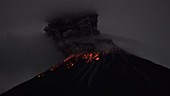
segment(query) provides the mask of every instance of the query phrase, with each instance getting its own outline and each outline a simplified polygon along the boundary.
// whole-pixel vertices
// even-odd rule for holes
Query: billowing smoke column
[[[48,36],[50,36],[54,39],[56,43],[56,47],[60,50],[65,54],[66,58],[61,64],[57,64],[52,67],[48,70],[36,76],[32,79],[24,83],[17,86],[5,93],[0,96],[4,96],[59,96],[149,96],[170,96],[170,91],[169,93],[170,85],[170,70],[162,66],[156,64],[150,61],[136,56],[128,53],[117,46],[110,39],[96,38],[100,33],[97,29],[97,19],[98,15],[95,11],[82,14],[69,14],[50,20],[48,25],[43,29],[47,32]]]
[[[44,30],[47,32],[48,36],[52,36],[55,41],[56,39],[57,47],[57,48],[61,50],[66,56],[68,56],[72,54],[76,54],[90,52],[97,52],[108,51],[112,49],[110,48],[118,48],[113,44],[112,40],[99,38],[96,38],[96,36],[100,34],[100,33],[97,28],[97,21],[98,15],[96,12],[93,12],[89,13],[84,13],[83,15],[79,15],[71,14],[64,16],[56,18],[58,19],[53,19],[45,28]],[[77,13],[75,14],[79,14],[81,13]]]

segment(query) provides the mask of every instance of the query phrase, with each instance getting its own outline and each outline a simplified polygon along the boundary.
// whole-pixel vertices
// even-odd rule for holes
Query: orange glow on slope
[[[93,61],[97,61],[101,58],[99,58],[99,53],[82,53],[78,54],[73,54],[68,57],[64,60],[62,64],[57,64],[53,66],[48,70],[51,71],[51,72],[56,70],[56,69],[62,65],[66,65],[67,70],[68,69],[72,68],[75,64],[75,62],[77,62],[79,60],[83,60],[87,63],[89,63]],[[46,74],[41,73],[43,74],[39,74],[37,77],[39,78],[44,76]]]
[[[77,61],[78,59],[82,59],[85,60],[86,64],[87,63],[91,62],[95,60],[99,60],[99,54],[97,53],[86,53],[82,54],[73,54],[68,57],[63,61],[66,63],[67,63],[67,68],[69,69],[74,66],[74,62],[71,62],[72,58],[73,59]]]

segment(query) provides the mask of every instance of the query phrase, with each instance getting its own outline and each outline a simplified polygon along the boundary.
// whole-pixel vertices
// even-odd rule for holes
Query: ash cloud
[[[170,14],[169,15],[170,6],[169,8],[170,2],[167,0],[157,0],[153,1],[151,0],[147,1],[141,0],[136,1],[132,0],[109,0],[105,1],[99,0],[1,0],[0,3],[1,8],[0,9],[0,60],[0,77],[2,77],[0,80],[0,93],[1,93],[18,84],[30,78],[36,74],[45,70],[52,65],[57,62],[63,59],[61,53],[55,50],[55,45],[53,41],[45,36],[43,29],[46,24],[47,19],[53,17],[53,14],[59,14],[67,12],[86,10],[97,10],[99,14],[99,22],[98,26],[101,33],[109,34],[110,38],[111,38],[122,46],[130,46],[130,50],[135,51],[135,53],[154,61],[170,68],[169,62],[170,52],[169,38]],[[120,42],[127,42],[125,44]],[[123,48],[127,49],[126,47]]]

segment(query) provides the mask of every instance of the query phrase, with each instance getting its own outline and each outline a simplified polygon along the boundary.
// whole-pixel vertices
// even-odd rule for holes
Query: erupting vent
[[[68,69],[73,66],[74,66],[74,61],[75,63],[78,59],[82,59],[85,60],[86,63],[92,62],[94,60],[99,60],[99,54],[97,53],[88,53],[84,54],[78,54],[76,55],[74,54],[65,59],[64,62],[67,63],[67,67]]]
[[[75,63],[76,63],[81,60],[84,62],[89,63],[91,62],[100,60],[100,55],[99,57],[100,53],[96,52],[93,53],[85,53],[73,54],[69,56],[64,60],[62,64],[57,64],[50,68],[50,71],[53,71],[60,67],[60,66],[65,65],[65,68],[68,69],[69,69],[75,65]],[[38,78],[44,76],[45,72],[44,74],[40,74],[37,76]],[[104,52],[102,52],[102,55],[104,55]]]
[[[101,38],[100,33],[97,28],[97,21],[98,14],[94,13],[94,14],[89,13],[89,14],[81,16],[69,16],[58,18],[49,23],[44,29],[48,35],[53,37],[56,43],[57,49],[61,51],[65,55],[66,59],[60,64],[56,64],[48,70],[40,74],[34,78],[20,85],[5,93],[0,96],[59,96],[57,95],[64,96],[149,96],[170,96],[170,77],[170,71],[169,69],[152,62],[129,53],[121,49],[120,47],[113,43],[111,39],[105,38]]]
[[[99,54],[100,53],[95,52],[97,53],[86,53],[82,54],[84,53],[77,54],[73,54],[68,57],[64,60],[64,65],[65,63],[68,69],[69,69],[75,65],[75,62],[79,61],[77,60],[82,60],[87,63],[94,61],[94,60],[97,61],[100,59]],[[56,69],[58,66],[59,68],[59,64],[58,64],[54,66],[50,69],[52,71]]]

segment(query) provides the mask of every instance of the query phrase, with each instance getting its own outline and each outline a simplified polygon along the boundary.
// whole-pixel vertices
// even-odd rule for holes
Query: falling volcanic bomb
[[[1,96],[56,96],[149,96],[170,96],[170,70],[167,68],[154,63],[150,61],[134,55],[127,52],[123,50],[114,44],[111,39],[97,38],[100,32],[97,28],[97,22],[98,14],[95,12],[86,12],[78,15],[74,14],[68,14],[48,21],[48,25],[43,29],[47,32],[48,36],[50,36],[54,39],[56,43],[56,47],[60,50],[65,54],[66,58],[61,64],[56,64],[46,71],[23,83],[2,94]]]

